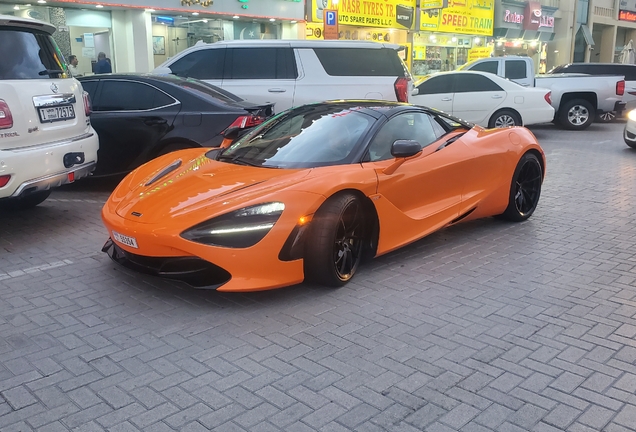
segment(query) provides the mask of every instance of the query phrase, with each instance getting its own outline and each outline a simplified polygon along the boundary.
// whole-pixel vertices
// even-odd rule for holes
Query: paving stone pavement
[[[547,153],[548,171],[539,208],[531,220],[517,225],[490,219],[466,223],[438,233],[366,265],[348,286],[334,291],[306,284],[263,293],[228,294],[190,289],[157,279],[123,273],[99,250],[107,236],[98,216],[108,190],[83,184],[54,192],[49,200],[32,211],[0,215],[0,431],[314,431],[523,431],[636,431],[636,227],[634,220],[636,196],[636,152],[623,145],[620,124],[596,124],[584,132],[566,132],[547,126],[533,128]]]

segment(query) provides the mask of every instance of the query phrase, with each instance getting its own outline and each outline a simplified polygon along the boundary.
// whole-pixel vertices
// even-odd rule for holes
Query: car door
[[[527,62],[524,60],[519,60],[505,59],[504,64],[504,77],[521,85],[525,87],[533,86],[534,80],[534,76],[529,76]]]
[[[455,92],[453,96],[453,107],[452,112],[454,116],[466,121],[482,125],[488,128],[488,122],[491,116],[506,99],[506,92],[485,74],[458,72],[456,76]]]
[[[410,98],[410,102],[417,105],[434,108],[452,115],[453,103],[453,97],[455,78],[453,74],[444,73],[432,76],[416,86],[418,93]]]
[[[249,102],[257,104],[275,103],[274,108],[276,112],[281,112],[293,106],[296,81],[298,74],[293,51],[290,46],[279,47],[244,47],[228,49],[225,66],[222,88],[243,98]]]
[[[91,118],[92,123],[99,136],[100,144],[97,167],[94,174],[98,176],[128,172],[144,161],[149,149],[153,149],[172,127],[180,108],[179,102],[171,96],[151,84],[130,79],[101,79]]]
[[[422,111],[410,111],[395,115],[384,124],[370,141],[367,153],[363,161],[363,168],[375,169],[378,179],[377,198],[373,200],[380,209],[380,241],[378,248],[380,253],[393,249],[401,244],[414,240],[448,223],[457,217],[461,202],[465,179],[463,172],[465,162],[470,159],[470,152],[462,142],[456,141],[449,145],[444,145],[446,132],[432,115]],[[412,158],[408,158],[394,171],[387,169],[397,162],[391,155],[391,145],[399,139],[416,140],[422,147],[422,152]]]

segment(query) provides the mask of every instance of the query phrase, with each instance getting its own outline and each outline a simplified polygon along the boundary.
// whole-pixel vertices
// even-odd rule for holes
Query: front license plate
[[[138,246],[137,242],[135,238],[118,233],[114,231],[112,232],[113,238],[114,240],[124,245],[134,248],[138,248]]]
[[[66,105],[62,106],[50,107],[43,108],[39,108],[39,113],[41,122],[49,122],[62,121],[76,118],[75,117],[75,113],[72,105]]]

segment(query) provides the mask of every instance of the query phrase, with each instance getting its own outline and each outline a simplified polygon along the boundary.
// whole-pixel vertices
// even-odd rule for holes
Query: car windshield
[[[47,33],[26,30],[0,27],[0,74],[0,80],[39,79],[45,79],[62,77],[67,71],[67,67],[63,57],[52,37]]]
[[[310,105],[285,112],[269,120],[261,127],[244,137],[218,155],[217,160],[260,167],[281,168],[302,168],[346,164],[351,162],[355,155],[354,149],[375,120],[372,116],[363,113],[357,108],[328,105]]]

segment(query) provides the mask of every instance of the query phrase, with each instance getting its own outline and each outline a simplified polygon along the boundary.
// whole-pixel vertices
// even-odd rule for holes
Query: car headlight
[[[628,119],[636,122],[636,110],[630,110],[628,114]]]
[[[264,238],[278,220],[286,205],[280,202],[270,202],[240,209],[214,218],[192,227],[181,233],[181,237],[194,242],[232,248],[246,248],[254,245]]]

